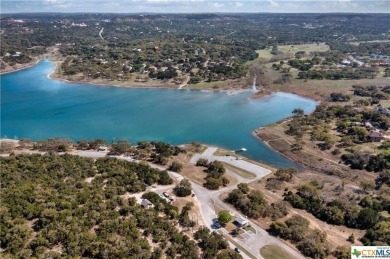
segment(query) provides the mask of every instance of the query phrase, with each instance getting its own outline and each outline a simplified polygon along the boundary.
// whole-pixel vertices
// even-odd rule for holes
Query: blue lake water
[[[315,109],[316,101],[289,94],[278,93],[266,98],[255,100],[249,98],[251,91],[233,95],[222,93],[206,92],[186,90],[144,89],[94,86],[87,84],[74,84],[48,79],[47,74],[54,70],[54,64],[48,61],[43,61],[31,68],[1,76],[1,136],[11,138],[30,138],[36,140],[55,137],[70,138],[74,140],[100,138],[111,140],[126,139],[134,143],[140,140],[156,140],[179,144],[197,141],[230,149],[247,148],[246,156],[278,167],[293,166],[292,162],[267,147],[250,134],[255,128],[273,123],[289,116],[294,108],[303,108],[307,113]]]

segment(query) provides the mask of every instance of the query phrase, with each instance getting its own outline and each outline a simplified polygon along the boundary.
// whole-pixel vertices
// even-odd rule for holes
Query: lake
[[[142,140],[155,140],[178,144],[195,141],[230,149],[247,148],[246,156],[278,167],[294,166],[294,163],[272,150],[252,136],[251,132],[258,127],[276,122],[289,116],[294,108],[300,108],[307,112],[313,111],[316,105],[315,101],[292,94],[279,93],[257,100],[249,98],[252,92],[245,92],[233,95],[222,93],[187,90],[155,89],[128,88],[97,86],[86,84],[74,84],[50,79],[46,76],[54,69],[55,65],[51,61],[44,60],[31,68],[0,76],[1,80],[1,136],[11,138],[29,138],[35,140],[57,137],[78,140],[83,139],[104,138],[108,141],[126,139],[133,143]]]

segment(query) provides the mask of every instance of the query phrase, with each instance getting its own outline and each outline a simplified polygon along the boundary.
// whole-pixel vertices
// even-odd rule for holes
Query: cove
[[[249,98],[252,92],[245,92],[233,95],[222,93],[185,90],[127,88],[98,86],[87,84],[76,84],[53,80],[46,76],[54,69],[54,64],[47,59],[30,68],[1,76],[1,136],[11,138],[29,138],[35,140],[57,137],[70,138],[74,140],[100,138],[104,138],[111,142],[113,140],[126,139],[134,143],[140,140],[154,140],[177,144],[187,143],[195,141],[230,149],[247,148],[246,156],[278,167],[296,166],[294,163],[266,146],[250,134],[254,129],[273,123],[290,116],[293,108],[301,108],[306,112],[314,111],[316,105],[315,101],[292,94],[276,93],[264,98],[256,100]]]

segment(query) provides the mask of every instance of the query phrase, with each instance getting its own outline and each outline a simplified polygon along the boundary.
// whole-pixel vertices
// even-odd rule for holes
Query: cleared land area
[[[294,258],[293,256],[281,248],[277,246],[271,245],[266,245],[260,249],[260,253],[263,257],[265,259],[277,259]]]

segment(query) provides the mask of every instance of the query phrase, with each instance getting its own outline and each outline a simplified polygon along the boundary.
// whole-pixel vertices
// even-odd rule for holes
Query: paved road
[[[99,33],[99,36],[103,41],[104,39],[102,35],[104,28],[102,28]]]
[[[222,193],[229,192],[237,187],[235,185],[212,191],[207,189],[191,181],[193,191],[200,203],[200,211],[205,225],[211,229],[214,222],[217,216],[214,210],[214,205],[226,210],[230,211],[233,216],[241,216],[234,208],[227,205],[220,199]],[[260,248],[266,245],[273,245],[280,246],[291,254],[293,258],[305,258],[300,254],[282,241],[268,234],[265,230],[261,228],[252,221],[248,219],[252,227],[256,230],[256,234],[245,234],[246,240],[235,238],[232,239],[252,254],[255,258],[262,258],[259,252]],[[220,160],[256,174],[256,178],[251,179],[240,177],[233,173],[236,178],[241,182],[247,183],[259,180],[260,179],[272,171],[242,160],[231,160],[231,157],[227,156],[217,156],[213,154],[218,148],[210,147],[205,152],[200,155],[195,155],[191,160],[194,164],[200,157],[208,159],[209,161]],[[89,151],[75,151],[70,154],[86,157],[98,158],[107,156],[107,152]],[[180,181],[184,178],[180,174],[170,171],[168,171],[171,177],[175,178]],[[133,162],[140,162],[131,157],[123,156],[112,156],[117,158]],[[150,166],[161,170],[165,170],[164,167],[150,163]],[[250,258],[249,256],[242,252],[241,254],[245,259]],[[225,229],[219,229],[225,235],[229,235]],[[230,247],[235,248],[235,245],[229,242]],[[162,191],[163,189],[158,188],[158,191]]]
[[[190,162],[194,164],[199,160],[197,159],[203,158],[207,159],[209,161],[214,161],[216,160],[230,164],[234,166],[250,172],[256,175],[256,179],[246,179],[245,182],[251,182],[257,179],[259,179],[271,173],[271,170],[267,169],[255,164],[248,162],[244,160],[239,160],[232,156],[218,156],[214,155],[218,148],[214,147],[209,147],[201,154],[196,154],[191,158]]]
[[[225,193],[237,188],[236,186],[231,186],[214,191],[211,191],[192,182],[192,187],[200,202],[202,218],[206,225],[210,227],[217,216],[213,208],[214,204],[221,208],[229,211],[234,216],[241,216],[234,208],[227,205],[220,199],[221,194]],[[236,242],[247,250],[257,258],[262,258],[259,252],[261,247],[268,245],[273,245],[280,246],[291,254],[295,258],[305,258],[305,257],[280,240],[268,234],[268,232],[261,228],[252,221],[248,219],[251,223],[251,226],[256,230],[256,234],[251,235],[247,234],[245,241],[237,238],[233,238]],[[190,162],[195,164],[199,158],[204,158],[210,161],[216,160],[225,162],[253,173],[256,175],[256,179],[251,179],[240,177],[233,173],[238,180],[239,183],[249,183],[260,179],[270,173],[271,171],[255,164],[253,164],[243,160],[238,160],[231,156],[219,156],[213,155],[218,148],[210,147],[201,154],[197,154],[193,156]],[[221,231],[228,235],[226,230],[222,229]]]

